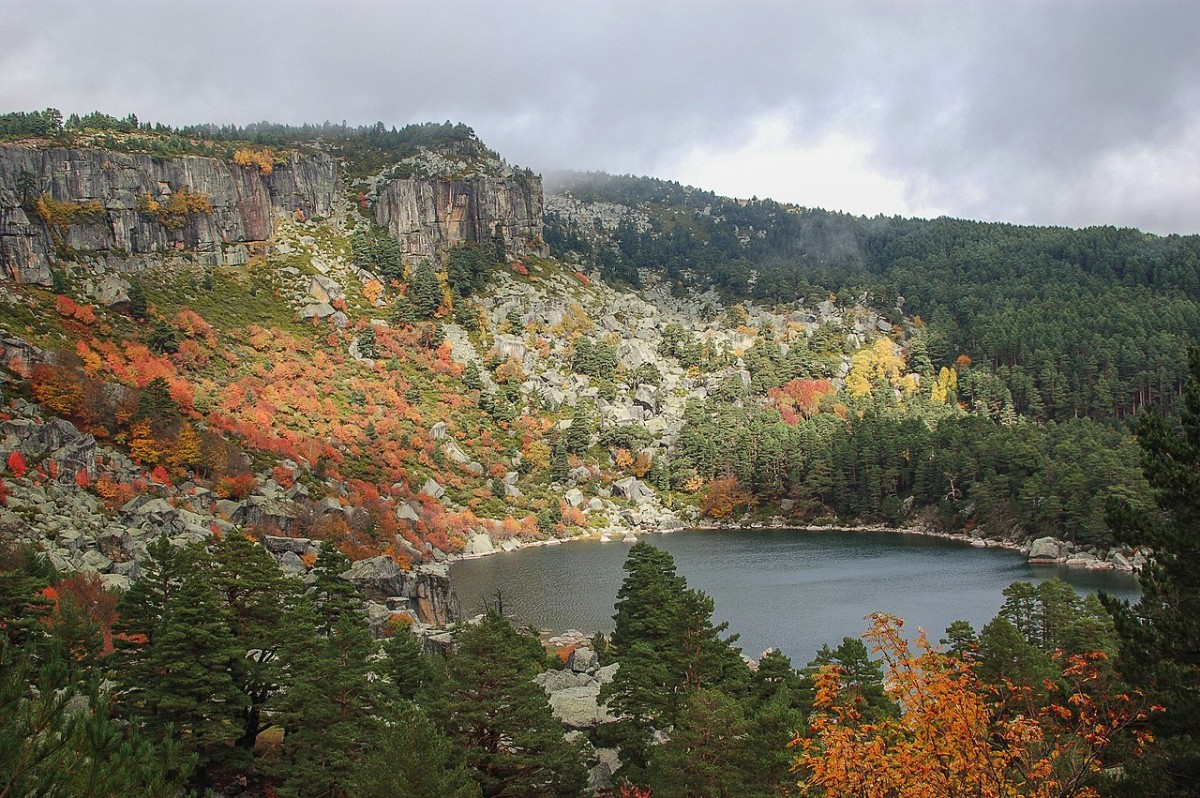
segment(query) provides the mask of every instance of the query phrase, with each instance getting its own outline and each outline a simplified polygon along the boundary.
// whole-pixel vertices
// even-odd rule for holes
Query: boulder
[[[445,495],[445,489],[438,482],[429,477],[424,484],[420,492],[436,500]]]
[[[584,503],[585,498],[581,490],[577,488],[572,488],[565,492],[563,498],[570,506],[578,508]]]
[[[613,482],[612,487],[614,495],[622,497],[636,504],[641,504],[653,498],[654,494],[653,490],[640,481],[635,477],[630,476]]]
[[[132,285],[117,274],[110,272],[85,281],[83,290],[98,303],[107,307],[113,307],[129,304],[129,298],[128,291]]]
[[[588,647],[578,647],[572,651],[567,660],[567,666],[573,673],[594,673],[599,667],[599,662],[598,655]]]
[[[1045,562],[1056,561],[1064,556],[1063,547],[1062,542],[1052,537],[1047,536],[1034,540],[1031,545],[1028,557],[1029,561],[1040,561]]]
[[[549,695],[568,689],[586,686],[595,681],[594,677],[569,670],[548,670],[538,674],[533,680]]]
[[[388,597],[405,595],[406,580],[404,571],[390,558],[384,555],[380,555],[354,562],[348,571],[340,575],[341,578],[354,584],[368,600],[385,602]]]
[[[442,445],[441,449],[446,458],[452,462],[459,465],[465,465],[471,462],[471,458],[464,452],[456,441],[452,439],[448,439]]]
[[[403,501],[397,503],[395,514],[398,520],[403,520],[415,522],[420,520],[419,516],[410,504]]]
[[[299,311],[299,318],[303,320],[310,319],[324,319],[335,315],[339,312],[328,303],[316,303],[307,305]]]
[[[599,701],[600,685],[596,683],[589,685],[564,689],[550,694],[549,702],[554,715],[566,726],[573,729],[590,729],[615,719]]]
[[[316,275],[312,277],[309,290],[309,295],[319,303],[330,303],[344,297],[344,292],[341,286],[337,282],[330,278],[323,275]]]
[[[486,533],[477,533],[469,538],[464,547],[463,553],[467,556],[480,556],[490,554],[495,551],[494,545],[492,539]]]

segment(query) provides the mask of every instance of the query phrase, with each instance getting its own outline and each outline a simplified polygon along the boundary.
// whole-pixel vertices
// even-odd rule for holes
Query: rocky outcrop
[[[144,154],[115,152],[101,149],[37,148],[0,144],[0,264],[6,277],[21,282],[50,285],[50,267],[56,250],[66,249],[100,258],[107,267],[121,271],[133,271],[145,264],[145,257],[185,250],[197,254],[210,265],[245,261],[247,242],[265,241],[272,236],[275,217],[280,214],[329,215],[336,196],[339,168],[330,156],[320,153],[295,155],[265,176],[257,167],[237,165],[213,158],[187,156],[163,159]],[[174,194],[184,190],[206,197],[212,212],[191,213],[169,226],[139,209],[139,196],[166,206]],[[78,214],[69,224],[53,227],[23,205],[41,194],[58,203],[99,203],[104,213]]]
[[[542,238],[543,222],[543,199],[541,178],[519,172],[507,177],[476,176],[459,181],[433,181],[402,179],[392,181],[383,188],[374,207],[376,221],[398,239],[402,253],[412,257],[429,257],[445,251],[459,242],[489,243],[498,233],[509,252],[518,255],[533,254],[545,256],[549,252]]]
[[[417,620],[434,626],[443,626],[454,620],[456,615],[452,608],[450,581],[447,567],[440,565],[423,565],[411,570],[403,570],[390,558],[382,555],[355,562],[342,577],[356,586],[368,601],[384,605],[389,604],[389,599],[402,598],[408,600],[407,606],[414,610]]]

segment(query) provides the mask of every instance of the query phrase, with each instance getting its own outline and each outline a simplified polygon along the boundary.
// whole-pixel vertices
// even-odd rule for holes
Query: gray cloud
[[[5,49],[0,52],[0,109],[27,109],[54,105],[65,112],[99,110],[172,123],[277,121],[464,121],[510,160],[544,170],[567,167],[658,174],[688,151],[735,152],[765,116],[787,119],[796,149],[839,133],[870,144],[867,168],[902,185],[911,209],[1027,223],[1132,225],[1159,232],[1200,231],[1200,103],[1200,49],[1194,46],[1200,7],[1184,2],[852,3],[725,2],[564,2],[553,0],[443,4],[359,0],[185,4],[127,0],[92,3],[63,0],[7,0]],[[812,205],[799,178],[795,194],[778,198]]]

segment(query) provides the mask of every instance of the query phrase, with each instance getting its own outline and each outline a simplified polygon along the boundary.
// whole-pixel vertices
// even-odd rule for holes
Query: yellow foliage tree
[[[936,405],[942,405],[947,403],[952,392],[955,392],[957,388],[957,371],[946,367],[941,367],[938,377],[931,387],[930,402]]]
[[[234,153],[234,162],[243,166],[257,166],[263,175],[269,175],[273,172],[274,156],[272,150],[262,150],[240,149]]]
[[[755,499],[746,490],[742,488],[736,476],[732,475],[727,475],[710,480],[706,486],[701,501],[701,511],[704,515],[716,519],[728,517],[740,508],[755,504]]]
[[[160,442],[153,434],[152,426],[150,420],[140,420],[130,425],[130,457],[145,465],[157,465],[163,458],[164,453]]]
[[[903,357],[889,339],[881,337],[870,346],[861,348],[852,356],[851,369],[846,379],[846,389],[852,396],[860,397],[868,395],[877,382],[893,386],[899,386],[906,365]]]
[[[195,468],[200,465],[202,458],[201,440],[199,435],[190,423],[185,422],[180,426],[176,435],[175,442],[169,457],[169,462],[173,467],[182,469],[187,468]]]

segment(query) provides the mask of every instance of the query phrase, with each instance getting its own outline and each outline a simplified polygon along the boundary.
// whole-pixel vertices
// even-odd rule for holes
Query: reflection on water
[[[1129,574],[1029,565],[1022,556],[1008,550],[975,548],[966,544],[927,537],[872,532],[769,530],[699,530],[644,538],[672,554],[681,575],[716,601],[715,620],[728,621],[743,650],[752,657],[774,645],[800,665],[807,663],[824,642],[835,646],[845,636],[859,636],[866,628],[865,615],[881,610],[904,618],[908,629],[925,628],[935,643],[952,620],[967,619],[978,629],[993,617],[1003,602],[1002,590],[1015,580],[1039,581],[1058,575],[1082,591],[1104,591],[1136,601],[1137,583]],[[500,591],[505,611],[535,626],[556,630],[612,631],[613,604],[625,573],[620,569],[630,545],[618,542],[581,541],[557,546],[534,548],[455,563],[451,568],[452,583],[464,613],[471,615],[484,610]]]

